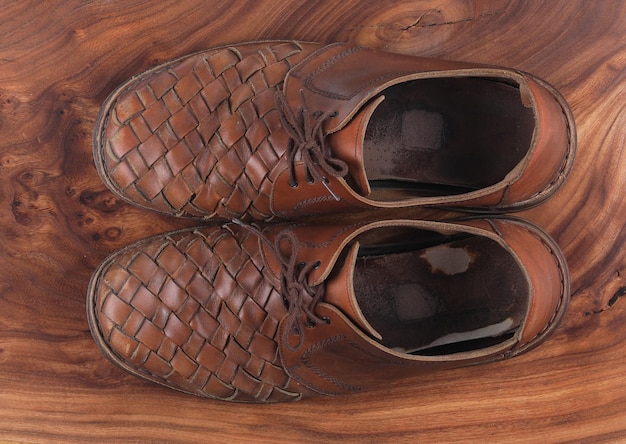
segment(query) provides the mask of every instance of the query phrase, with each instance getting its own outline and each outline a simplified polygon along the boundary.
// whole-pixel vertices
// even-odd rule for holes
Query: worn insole
[[[526,313],[528,301],[528,284],[515,259],[497,243],[490,239],[476,236],[418,250],[393,252],[358,258],[354,274],[355,295],[364,316],[382,336],[382,343],[387,346],[408,351],[489,337],[499,336],[518,327]]]
[[[385,200],[396,194],[428,196],[458,194],[489,186],[501,181],[520,161],[529,149],[534,127],[534,116],[532,110],[521,103],[519,87],[491,79],[466,77],[416,80],[393,86],[384,91],[385,100],[374,111],[367,127],[363,151],[365,170],[372,189],[371,198]]]

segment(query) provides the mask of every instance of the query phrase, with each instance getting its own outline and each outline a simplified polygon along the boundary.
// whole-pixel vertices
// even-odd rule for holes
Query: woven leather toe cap
[[[127,248],[107,259],[92,278],[88,301],[90,324],[94,338],[106,356],[116,364],[133,374],[175,389],[201,396],[226,400],[256,402],[285,401],[300,398],[300,393],[292,391],[295,384],[280,365],[275,336],[280,318],[285,312],[282,300],[255,265],[259,259],[255,239],[236,238],[224,229],[212,228],[153,238]],[[238,242],[241,248],[233,249]]]
[[[273,42],[251,43],[218,48],[170,62],[148,71],[122,85],[113,92],[103,106],[94,133],[94,156],[99,174],[110,189],[125,200],[139,206],[165,213],[186,216],[212,216],[227,219],[248,214],[257,220],[271,217],[266,190],[270,172],[282,156],[287,141],[273,134],[280,126],[275,110],[274,92],[281,87],[288,70],[317,45],[286,41]]]

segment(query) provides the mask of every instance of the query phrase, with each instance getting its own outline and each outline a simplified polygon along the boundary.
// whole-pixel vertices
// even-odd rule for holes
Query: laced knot
[[[280,263],[281,269],[281,295],[288,310],[283,331],[282,341],[286,348],[293,352],[299,349],[304,340],[304,327],[310,328],[322,323],[329,323],[328,319],[320,317],[315,314],[315,307],[323,298],[325,288],[323,284],[315,285],[309,285],[309,274],[320,266],[320,262],[298,262],[297,257],[300,246],[300,242],[294,232],[290,230],[282,230],[272,243],[259,229],[235,219],[234,222],[257,235],[260,239],[268,245]],[[283,245],[288,245],[288,249],[285,254],[280,250]],[[294,335],[297,339],[297,343],[293,344],[291,340]]]
[[[348,173],[348,165],[343,161],[333,157],[329,148],[325,143],[326,134],[322,128],[324,123],[331,118],[335,117],[336,113],[318,111],[311,113],[306,107],[303,90],[300,91],[302,105],[295,111],[290,107],[285,96],[282,91],[277,90],[275,97],[278,112],[281,124],[289,136],[290,140],[287,149],[287,159],[289,167],[289,185],[297,188],[298,183],[295,173],[295,165],[296,157],[299,153],[305,168],[306,180],[310,183],[317,181],[322,183],[336,200],[340,199],[330,188],[328,184],[328,176],[343,177]]]

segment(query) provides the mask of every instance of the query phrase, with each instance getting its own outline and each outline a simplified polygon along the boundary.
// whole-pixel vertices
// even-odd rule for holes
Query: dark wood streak
[[[523,442],[584,440],[614,442],[626,439],[626,300],[623,296],[626,288],[626,167],[626,0],[607,0],[601,3],[578,0],[529,1],[441,0],[366,2],[355,0],[327,1],[268,0],[254,1],[39,1],[6,2],[0,9],[0,206],[0,436],[0,440],[39,442],[165,441],[169,442],[286,441],[429,441]],[[510,66],[537,74],[558,88],[571,104],[578,126],[580,151],[567,184],[548,202],[522,214],[547,229],[563,248],[571,270],[573,298],[563,323],[546,343],[526,355],[502,363],[449,371],[403,381],[391,381],[385,390],[333,398],[317,398],[296,404],[268,406],[236,405],[209,401],[174,392],[129,376],[103,358],[90,336],[85,315],[85,296],[91,273],[108,254],[143,237],[194,224],[137,209],[115,198],[98,179],[91,153],[92,130],[100,105],[115,87],[135,74],[165,61],[209,47],[241,41],[286,38],[331,42],[345,40],[397,52]]]

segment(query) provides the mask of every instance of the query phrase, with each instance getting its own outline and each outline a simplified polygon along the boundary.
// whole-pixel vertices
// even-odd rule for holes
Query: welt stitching
[[[543,329],[528,341],[529,343],[533,341],[550,329],[557,318],[564,303],[566,290],[565,287],[565,271],[561,266],[561,262],[555,253],[553,248],[541,237],[534,232],[525,227],[524,228],[527,232],[540,241],[552,256],[559,270],[561,292],[558,305],[552,315],[550,319]]]
[[[563,174],[569,163],[569,160],[573,152],[572,147],[572,129],[570,124],[570,120],[563,107],[559,100],[558,100],[551,91],[553,98],[557,103],[561,112],[564,117],[565,123],[567,130],[568,145],[568,149],[565,155],[561,166],[559,170],[551,182],[544,189],[537,192],[528,199],[529,201],[537,196],[545,193],[557,183],[561,180]]]

